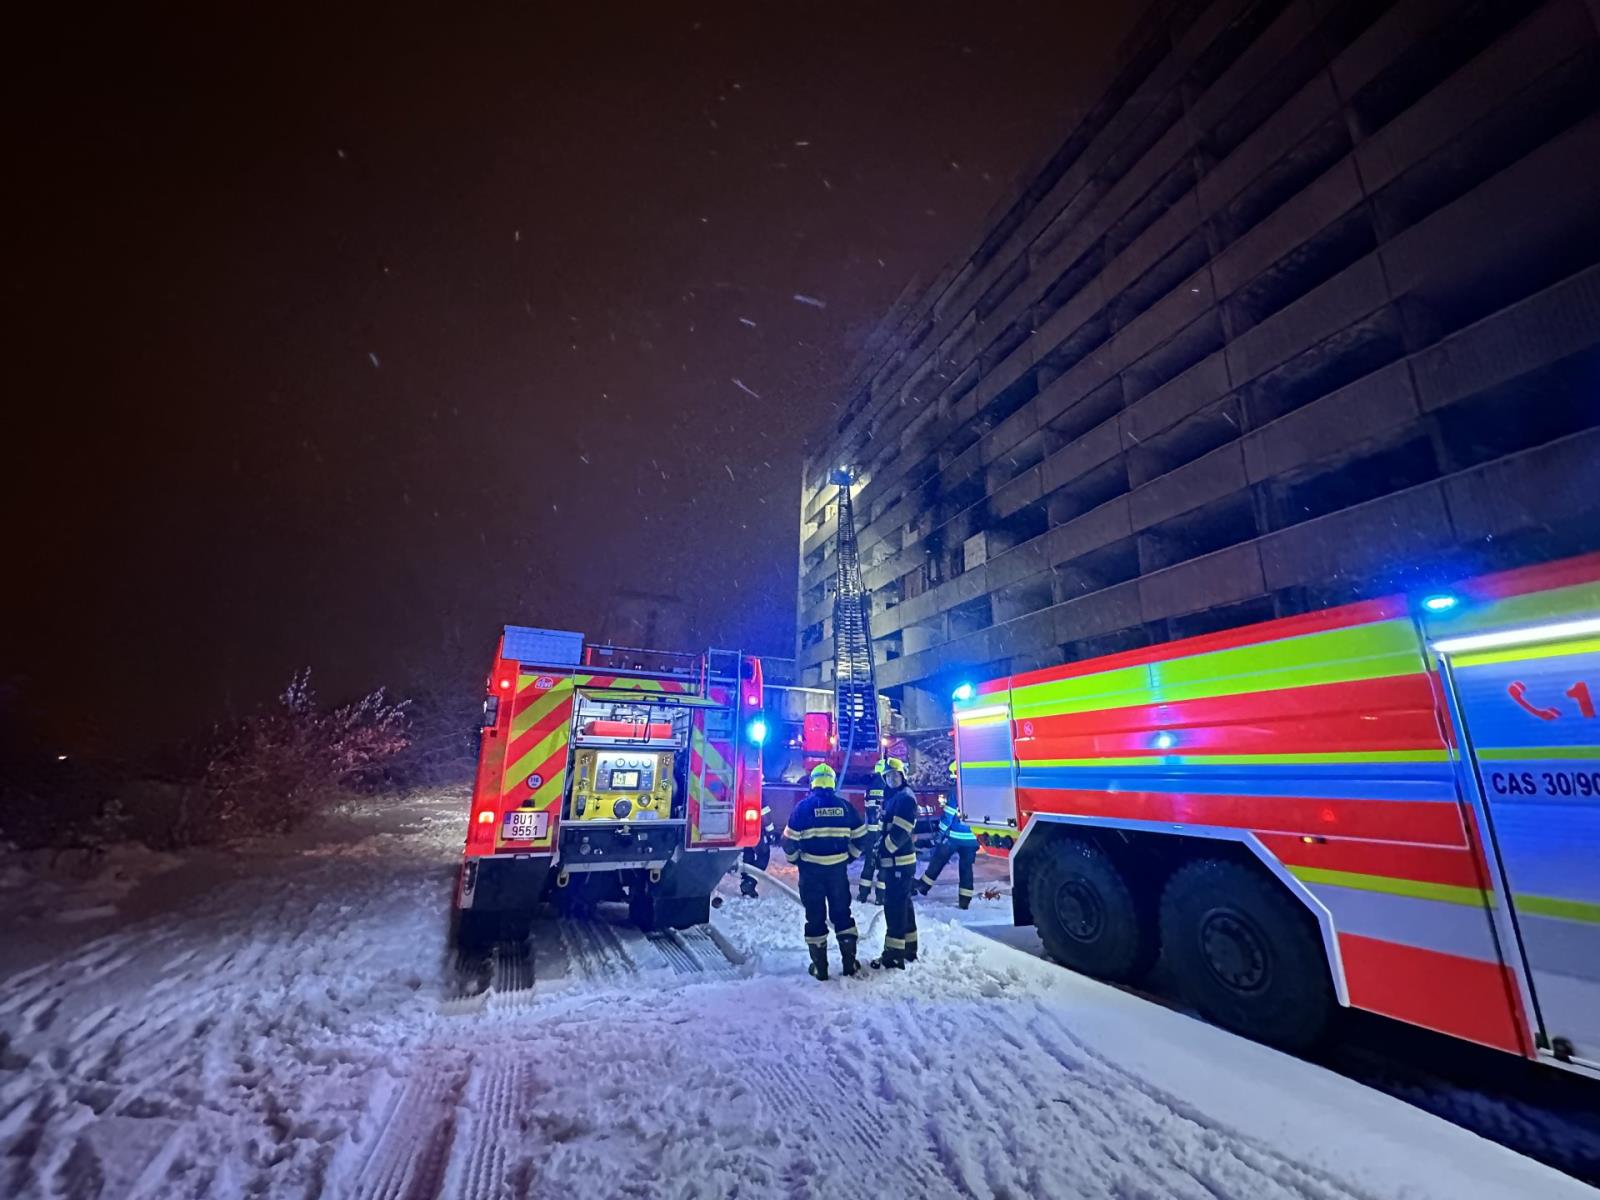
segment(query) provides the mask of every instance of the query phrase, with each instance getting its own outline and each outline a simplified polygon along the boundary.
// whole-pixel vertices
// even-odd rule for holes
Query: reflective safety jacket
[[[977,837],[961,816],[956,795],[953,793],[946,798],[937,837],[955,843],[977,843]]]
[[[908,786],[903,786],[888,793],[885,798],[880,827],[879,856],[880,869],[888,867],[914,867],[916,863],[914,839],[919,811],[915,796]]]
[[[875,773],[866,791],[865,798],[865,805],[868,821],[875,823],[881,819],[881,811],[885,793],[885,786],[881,774]]]
[[[829,788],[814,788],[793,808],[782,836],[782,847],[790,860],[803,866],[842,866],[863,852],[868,831],[864,820],[854,807]]]

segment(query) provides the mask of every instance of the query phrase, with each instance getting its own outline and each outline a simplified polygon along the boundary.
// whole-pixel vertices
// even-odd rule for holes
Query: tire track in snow
[[[457,1137],[447,1178],[451,1200],[494,1200],[507,1194],[514,1164],[510,1147],[520,1141],[517,1135],[519,1097],[531,1088],[527,1066],[522,1061],[502,1061],[476,1076],[467,1092],[466,1114]]]
[[[470,1076],[467,1068],[448,1069],[431,1062],[417,1061],[390,1109],[377,1136],[372,1152],[355,1180],[353,1200],[434,1200],[442,1194],[446,1169],[456,1130],[456,1109]]]

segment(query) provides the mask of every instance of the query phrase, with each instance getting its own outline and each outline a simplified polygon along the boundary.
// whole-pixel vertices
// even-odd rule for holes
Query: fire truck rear
[[[711,891],[744,848],[757,842],[761,825],[762,680],[759,660],[726,650],[694,655],[586,644],[580,633],[506,626],[487,681],[476,779],[455,900],[456,937],[464,947],[526,938],[533,915],[548,901],[566,915],[588,912],[599,902],[623,901],[642,929],[685,928],[708,920]]]

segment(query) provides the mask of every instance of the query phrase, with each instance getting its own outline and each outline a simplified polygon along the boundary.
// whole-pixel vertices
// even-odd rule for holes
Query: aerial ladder
[[[835,719],[843,782],[854,782],[868,778],[879,756],[882,735],[870,629],[870,596],[863,583],[851,497],[852,471],[840,467],[830,478],[838,488],[836,549],[837,575],[833,612]]]

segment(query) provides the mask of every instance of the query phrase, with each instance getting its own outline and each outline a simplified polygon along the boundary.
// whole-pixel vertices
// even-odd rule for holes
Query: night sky
[[[689,604],[696,642],[792,653],[800,462],[808,435],[825,426],[854,353],[904,286],[969,247],[989,209],[1065,132],[1105,79],[1127,16],[1068,3],[769,4],[451,6],[422,10],[148,5],[21,33],[11,200],[20,203],[7,256],[6,604],[0,670],[11,713],[63,746],[124,750],[180,735],[260,703],[307,663],[330,699],[422,678],[480,674],[503,621],[592,629],[614,586],[680,594]]]

